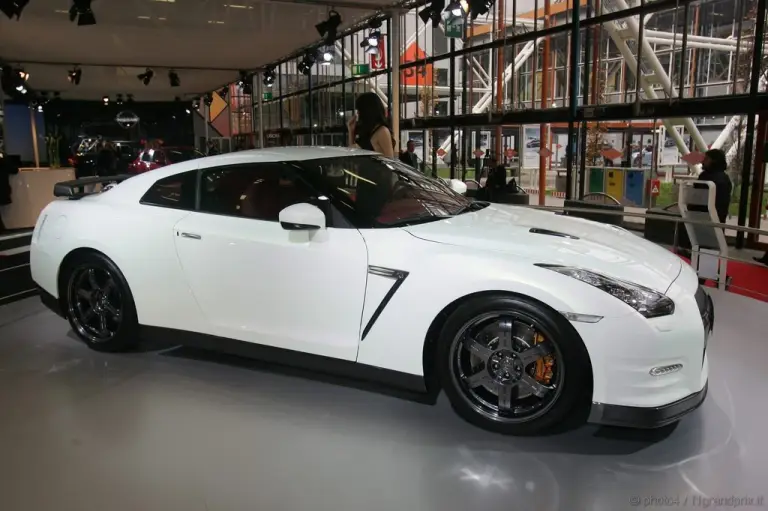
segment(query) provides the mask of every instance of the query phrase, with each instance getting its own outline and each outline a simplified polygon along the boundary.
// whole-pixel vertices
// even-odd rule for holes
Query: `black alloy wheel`
[[[438,348],[442,385],[457,412],[467,420],[486,429],[507,434],[529,434],[542,432],[562,420],[575,407],[587,373],[588,361],[585,348],[570,324],[559,314],[523,297],[497,296],[473,300],[457,309],[446,322]]]
[[[81,267],[72,274],[69,301],[70,313],[76,325],[77,330],[80,335],[87,338],[93,343],[105,342],[111,340],[119,329],[122,319],[122,298],[114,279],[108,270],[89,267]]]
[[[92,348],[99,351],[120,351],[127,348],[136,341],[137,322],[135,309],[130,291],[122,275],[112,262],[105,257],[95,253],[87,255],[86,260],[80,261],[71,269],[67,283],[67,316],[74,332]]]
[[[509,311],[494,311],[472,318],[455,336],[451,347],[453,363],[450,371],[457,386],[462,389],[462,395],[475,410],[491,420],[509,423],[530,421],[547,412],[560,394],[565,367],[558,347],[533,319],[523,314]]]

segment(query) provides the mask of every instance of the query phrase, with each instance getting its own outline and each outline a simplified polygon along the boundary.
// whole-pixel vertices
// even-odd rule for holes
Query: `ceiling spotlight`
[[[246,71],[240,70],[240,77],[237,84],[245,95],[252,95],[252,86],[253,78]]]
[[[275,79],[275,74],[274,69],[270,68],[268,68],[264,71],[263,76],[263,82],[266,87],[271,87],[274,85]]]
[[[186,108],[185,111],[186,114],[189,115],[191,114],[191,110],[188,108]]]
[[[340,14],[336,10],[331,10],[328,14],[328,19],[316,25],[316,28],[319,34],[323,37],[326,44],[332,44],[336,38],[338,29],[342,21]]]
[[[199,99],[194,99],[192,102],[192,107],[194,110],[198,110],[200,106],[200,102]]]
[[[154,73],[150,68],[146,68],[145,72],[138,75],[137,74],[137,78],[141,81],[142,81],[145,86],[149,85],[153,77]]]
[[[366,53],[371,54],[379,54],[379,42],[381,38],[381,32],[378,30],[371,30],[368,35],[360,44],[360,47],[363,48]]]
[[[213,94],[211,93],[207,93],[204,97],[204,102],[206,106],[210,106],[212,104],[213,100]]]
[[[237,85],[241,87],[246,83],[248,79],[248,75],[246,71],[242,70],[240,71],[239,72],[239,78],[237,82]]]
[[[81,79],[82,71],[82,70],[77,67],[74,68],[74,69],[68,72],[68,76],[67,77],[70,82],[74,85],[79,85]]]
[[[16,71],[21,79],[24,81],[26,81],[28,80],[30,75],[23,69],[20,68],[16,70]]]
[[[494,0],[467,0],[469,5],[468,10],[472,20],[474,20],[480,15],[487,15],[489,12],[491,7],[493,6]]]
[[[309,75],[311,73],[311,69],[315,62],[315,54],[312,52],[306,52],[303,57],[301,61],[297,64],[297,70],[301,73],[305,75]]]
[[[0,9],[10,20],[15,16],[18,20],[25,6],[28,4],[29,0],[0,0]]]
[[[15,88],[16,90],[16,91],[22,94],[22,95],[27,94],[28,91],[24,85],[19,85]]]
[[[322,55],[322,60],[321,65],[325,66],[329,66],[332,64],[334,56],[331,48],[330,47],[323,50]]]
[[[123,95],[121,94],[117,94],[116,97],[116,104],[118,105],[122,105],[123,103]]]
[[[105,95],[105,96],[102,97],[102,101],[104,105],[108,105],[110,100],[109,101],[109,97]]]
[[[218,91],[218,94],[222,99],[226,99],[228,92],[228,87],[226,86],[224,87]]]
[[[38,105],[37,110],[39,113],[43,113],[44,109],[43,110],[43,105]]]
[[[96,25],[96,20],[93,12],[91,9],[91,0],[73,0],[72,6],[69,10],[69,18],[71,22],[77,20],[78,26]]]
[[[431,20],[435,28],[439,25],[441,18],[441,14],[445,7],[445,0],[432,0],[426,8],[419,12],[419,16],[425,24]]]
[[[469,10],[469,6],[466,0],[460,0],[451,2],[446,8],[444,12],[448,12],[453,18],[457,18],[465,16]]]
[[[179,87],[180,85],[180,80],[178,75],[175,71],[171,70],[168,74],[170,85],[172,87]]]

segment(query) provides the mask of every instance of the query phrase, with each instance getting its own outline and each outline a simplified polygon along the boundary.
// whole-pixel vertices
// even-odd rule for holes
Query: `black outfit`
[[[19,170],[17,166],[9,161],[8,157],[0,158],[0,206],[10,205],[12,201],[11,194],[11,188],[9,180],[10,175],[18,174]],[[0,232],[4,232],[5,228],[0,215]]]
[[[732,190],[732,184],[730,179],[724,170],[704,170],[697,178],[701,181],[709,181],[715,184],[716,191],[715,206],[720,223],[725,223],[727,219],[729,209]]]
[[[478,193],[476,197],[479,200],[493,201],[501,196],[512,193],[516,193],[516,184],[514,180],[507,184],[507,173],[506,168],[502,166],[489,169],[489,173],[485,186]]]
[[[96,171],[98,176],[111,176],[115,175],[117,158],[114,151],[107,149],[103,149],[98,152],[96,163]]]
[[[372,137],[379,129],[384,128],[390,129],[384,124],[377,124],[371,130],[367,130],[358,126],[355,139],[355,143],[362,149],[376,152],[372,144]],[[394,139],[392,139],[393,148],[397,147]]]
[[[418,159],[415,153],[407,151],[401,152],[399,158],[401,162],[414,168],[418,170]]]
[[[373,134],[384,125],[379,124],[373,127],[373,129],[369,130],[361,129],[363,130],[358,129],[356,135],[356,144],[362,149],[370,151],[375,151],[371,141]]]

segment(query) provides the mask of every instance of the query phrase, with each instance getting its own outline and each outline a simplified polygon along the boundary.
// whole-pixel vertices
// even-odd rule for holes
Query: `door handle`
[[[181,232],[181,237],[197,240],[201,240],[201,236],[197,234],[184,232]]]

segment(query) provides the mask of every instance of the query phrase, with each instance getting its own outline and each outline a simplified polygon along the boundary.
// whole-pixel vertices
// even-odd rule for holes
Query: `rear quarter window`
[[[187,210],[195,210],[196,184],[197,170],[181,173],[163,178],[156,181],[143,196],[140,201],[141,204],[145,205]]]

